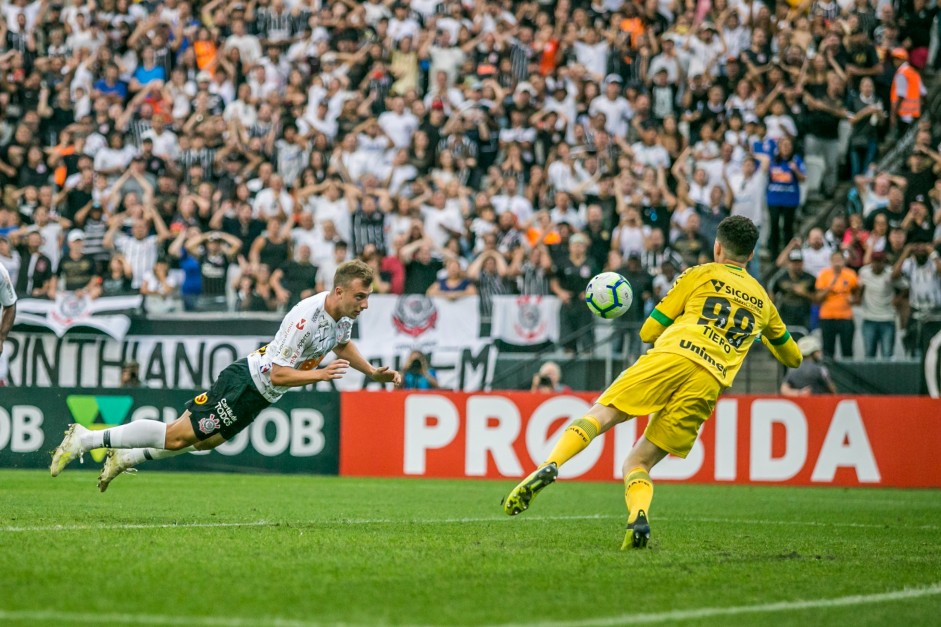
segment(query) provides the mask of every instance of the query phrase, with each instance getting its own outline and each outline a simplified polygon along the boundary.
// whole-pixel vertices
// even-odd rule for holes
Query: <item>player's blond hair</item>
[[[334,278],[334,285],[346,288],[349,288],[354,280],[359,279],[362,281],[364,287],[368,287],[372,284],[374,277],[374,273],[371,267],[360,260],[356,259],[351,261],[344,262],[337,267]]]

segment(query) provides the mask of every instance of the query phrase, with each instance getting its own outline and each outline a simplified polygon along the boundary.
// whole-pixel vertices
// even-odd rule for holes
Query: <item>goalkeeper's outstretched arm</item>
[[[786,334],[785,341],[779,343],[762,335],[761,340],[764,345],[769,349],[775,358],[787,368],[796,368],[800,366],[802,362],[802,356],[797,344],[789,334]]]

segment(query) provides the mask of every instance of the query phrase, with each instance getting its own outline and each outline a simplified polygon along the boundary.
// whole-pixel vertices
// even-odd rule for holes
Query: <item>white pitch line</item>
[[[374,519],[349,519],[275,522],[271,521],[223,522],[204,523],[194,522],[139,524],[119,524],[113,523],[91,524],[23,526],[0,526],[0,533],[49,532],[95,530],[128,530],[151,529],[265,527],[282,527],[288,529],[300,526],[369,525],[399,524],[404,525],[441,525],[475,523],[537,522],[623,519],[622,515],[594,515],[529,516],[515,517],[471,517],[419,520],[378,518]],[[782,520],[701,518],[666,518],[656,518],[656,522],[788,526],[795,525],[825,527],[875,529],[885,529],[885,524],[875,524],[844,522],[831,522]],[[912,530],[926,530],[935,531],[941,529],[938,525],[922,525],[901,528]]]
[[[751,519],[730,519],[701,517],[699,518],[662,518],[657,520],[676,523],[683,522],[755,525],[776,525],[791,526],[795,525],[806,526],[833,527],[880,529],[886,528],[886,524],[810,521]],[[900,527],[909,530],[915,529],[924,530],[936,530],[941,529],[938,525],[918,525],[920,526]]]
[[[275,522],[262,520],[258,521],[201,523],[195,522],[140,524],[122,524],[106,523],[98,525],[91,524],[24,526],[10,526],[0,527],[0,532],[16,533],[97,530],[173,529],[180,528],[280,527],[289,528],[300,526],[363,525],[378,524],[427,525],[490,522],[509,522],[509,517],[465,517],[459,518],[420,520],[396,519],[349,519]],[[596,515],[576,515],[572,516],[531,516],[520,520],[539,521],[582,520],[601,520],[621,517]]]
[[[135,625],[178,625],[206,627],[322,627],[327,624],[280,618],[251,618],[200,616],[180,616],[132,613],[105,613],[101,614],[88,612],[42,611],[0,611],[0,621],[40,621],[67,624],[81,623]]]
[[[0,532],[18,533],[25,532],[70,531],[93,530],[107,530],[118,529],[122,530],[151,529],[194,528],[217,528],[277,526],[269,521],[251,521],[249,522],[186,523],[120,524],[102,524],[98,525],[92,524],[64,525],[30,526],[12,526],[0,527]]]
[[[925,587],[911,588],[881,593],[796,601],[786,601],[754,605],[723,607],[707,607],[656,613],[636,614],[625,614],[617,616],[559,622],[513,623],[503,625],[500,627],[604,627],[620,625],[660,623],[674,621],[690,621],[716,617],[789,612],[813,609],[856,606],[906,600],[937,595],[941,594],[941,583],[936,583]]]
[[[631,624],[647,624],[671,621],[698,620],[712,617],[789,612],[813,609],[854,606],[908,600],[941,594],[941,582],[926,587],[912,588],[882,593],[797,601],[787,601],[747,606],[711,607],[642,614],[628,614],[575,621],[526,623],[509,623],[501,627],[602,627]],[[54,621],[62,623],[113,623],[129,625],[191,625],[201,627],[320,627],[337,623],[322,623],[271,617],[248,618],[213,616],[182,616],[134,613],[112,613],[102,614],[87,612],[0,610],[0,621]]]

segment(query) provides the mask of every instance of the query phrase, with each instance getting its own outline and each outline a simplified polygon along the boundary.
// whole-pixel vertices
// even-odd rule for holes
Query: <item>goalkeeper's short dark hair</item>
[[[755,224],[749,219],[743,216],[731,216],[722,220],[718,226],[716,238],[730,256],[746,260],[754,250],[759,238],[758,230]]]

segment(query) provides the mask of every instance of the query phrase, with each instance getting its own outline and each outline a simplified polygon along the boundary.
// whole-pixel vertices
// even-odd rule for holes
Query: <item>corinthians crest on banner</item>
[[[493,327],[492,332],[494,339],[500,339],[508,344],[524,346],[540,344],[558,340],[560,301],[554,297],[532,296],[495,296],[493,302]]]
[[[431,298],[417,293],[403,296],[377,295],[371,297],[368,310],[358,318],[359,336],[356,344],[368,359],[375,358],[404,369],[407,356],[415,349],[429,357],[431,367],[436,370],[439,384],[445,389],[485,390],[492,377],[496,359],[496,350],[488,338],[480,336],[479,302],[477,297],[467,297],[451,301],[445,298]],[[356,374],[345,378],[355,381]]]
[[[35,299],[20,299],[17,304],[17,323],[23,323],[46,327],[60,337],[73,328],[81,326],[93,328],[105,333],[118,341],[125,336],[130,326],[130,320],[126,313],[140,309],[143,297],[138,295],[106,297],[93,299],[87,296],[78,297],[72,292],[58,293],[55,301]]]

